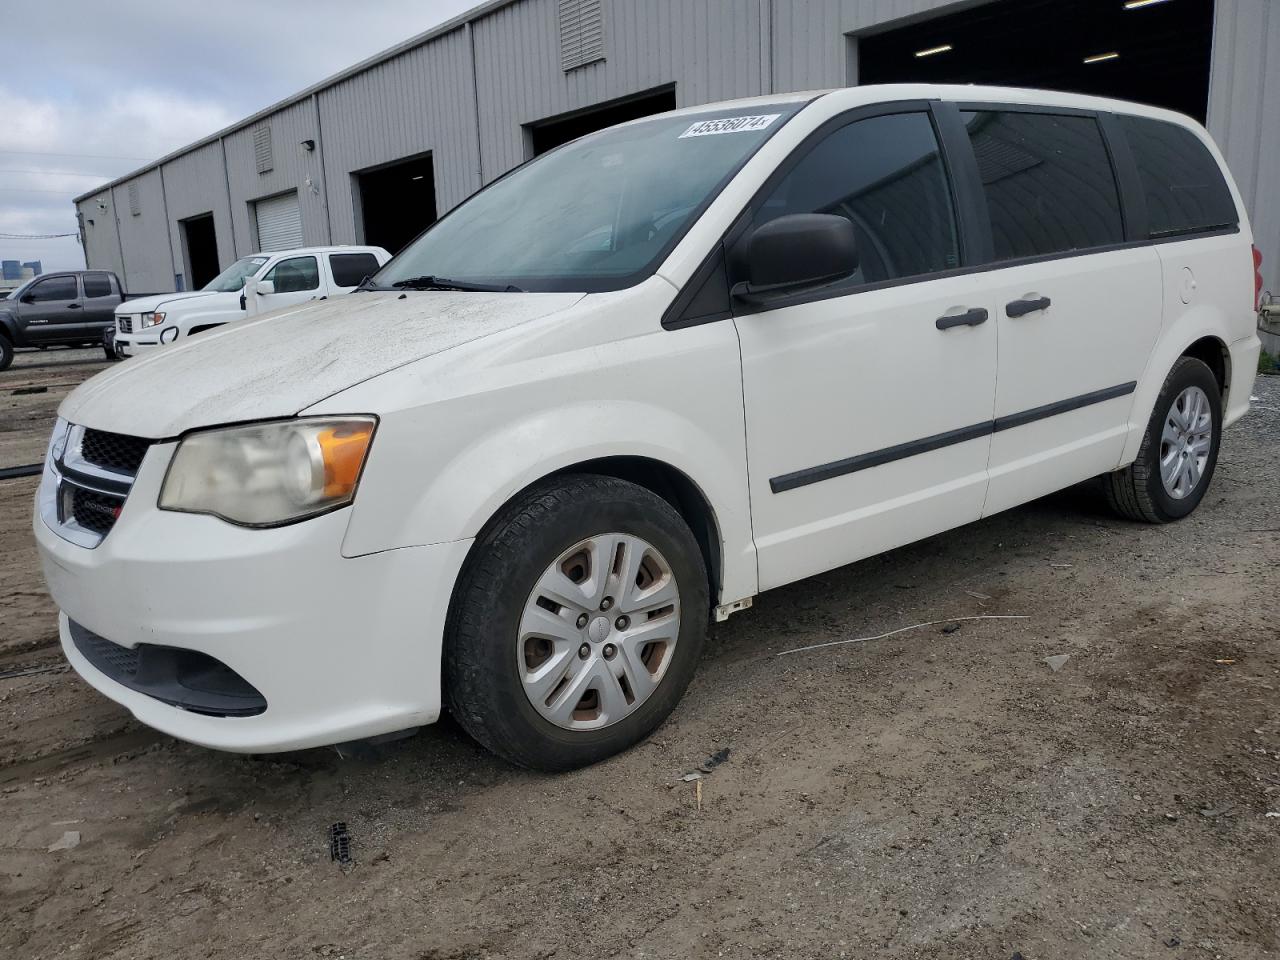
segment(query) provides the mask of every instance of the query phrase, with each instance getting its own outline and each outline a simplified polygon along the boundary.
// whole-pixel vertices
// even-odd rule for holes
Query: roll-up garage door
[[[280,251],[303,246],[302,226],[297,191],[258,201],[255,204],[259,250],[266,252]]]

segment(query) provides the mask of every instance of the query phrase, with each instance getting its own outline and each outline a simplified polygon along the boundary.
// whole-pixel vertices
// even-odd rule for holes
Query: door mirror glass
[[[852,223],[844,217],[826,214],[795,214],[776,218],[755,229],[746,241],[746,264],[748,281],[734,289],[736,295],[792,290],[834,282],[850,276],[857,270],[859,262],[856,239]]]

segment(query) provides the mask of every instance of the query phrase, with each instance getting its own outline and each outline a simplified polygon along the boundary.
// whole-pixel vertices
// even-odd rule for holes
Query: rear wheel
[[[1196,358],[1181,357],[1163,385],[1134,464],[1104,477],[1104,488],[1112,508],[1128,519],[1153,523],[1165,523],[1185,517],[1196,509],[1209,487],[1216,466],[1222,427],[1221,394],[1211,368]]]
[[[516,764],[552,772],[597,762],[640,741],[667,717],[689,684],[699,659],[708,619],[708,586],[702,555],[686,523],[666,501],[644,488],[611,477],[565,476],[533,489],[508,506],[478,541],[461,578],[451,608],[444,649],[444,690],[452,713],[478,742]]]

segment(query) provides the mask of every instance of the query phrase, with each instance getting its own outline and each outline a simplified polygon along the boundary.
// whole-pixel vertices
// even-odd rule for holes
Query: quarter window
[[[112,284],[108,275],[101,273],[87,273],[82,275],[85,298],[97,298],[111,296],[113,292]]]
[[[274,293],[303,292],[317,289],[319,285],[318,263],[315,257],[296,257],[281,261],[272,268],[263,279],[274,283]]]
[[[926,113],[909,113],[868,118],[848,124],[821,140],[784,177],[754,215],[755,227],[784,215],[815,213],[838,215],[852,221],[858,243],[859,269],[849,283],[856,285],[919,276],[954,268],[959,265],[957,233],[950,191],[933,125]]]
[[[1233,199],[1218,164],[1204,143],[1188,129],[1168,122],[1123,115],[1120,119],[1136,164],[1145,197],[1151,238],[1158,238],[1238,226],[1238,216]]]
[[[1124,242],[1124,233],[1119,194],[1111,162],[1097,121],[1091,117],[1041,114],[1018,111],[982,111],[961,113],[975,153],[991,222],[996,261],[1061,253]]]
[[[329,259],[335,287],[352,287],[358,285],[367,277],[371,277],[379,271],[379,265],[375,256],[369,253],[353,253],[349,254],[332,254]]]

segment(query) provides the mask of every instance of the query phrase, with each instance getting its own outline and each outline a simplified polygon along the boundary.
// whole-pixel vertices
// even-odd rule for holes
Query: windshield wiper
[[[398,289],[427,290],[442,290],[466,292],[524,292],[520,287],[513,285],[494,285],[473,283],[429,275],[425,275],[395,282],[391,286]]]

